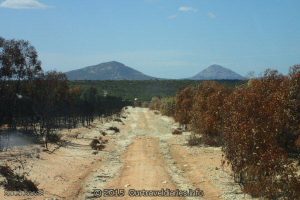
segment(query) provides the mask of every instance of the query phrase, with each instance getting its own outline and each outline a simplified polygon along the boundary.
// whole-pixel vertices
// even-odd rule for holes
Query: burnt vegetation
[[[38,59],[38,54],[34,47],[27,41],[21,40],[7,40],[0,37],[0,127],[7,127],[10,129],[20,129],[25,133],[30,133],[37,137],[45,145],[46,151],[48,148],[48,143],[59,143],[61,137],[56,131],[64,128],[72,129],[79,125],[86,126],[90,126],[94,119],[98,117],[106,117],[120,112],[123,107],[132,104],[128,101],[125,101],[121,98],[99,94],[96,88],[92,87],[87,87],[83,88],[79,86],[71,87],[69,82],[64,74],[56,71],[47,72],[43,72],[40,61]],[[35,192],[39,190],[32,181],[26,178],[28,174],[15,174],[13,169],[7,166],[0,166],[0,175],[6,179],[3,183],[6,190],[17,191],[30,191]],[[91,143],[91,147],[101,151],[105,146],[106,141],[98,140]]]
[[[120,129],[116,127],[110,127],[106,130],[110,130],[116,132],[114,133],[119,133],[120,131]]]
[[[261,197],[269,199],[300,199],[300,185],[299,166],[296,165],[300,158],[300,144],[300,65],[296,65],[291,67],[289,75],[285,76],[274,70],[266,70],[262,77],[248,81],[241,85],[233,87],[229,87],[213,81],[207,81],[195,86],[190,86],[180,91],[172,102],[164,98],[154,97],[149,105],[150,109],[156,110],[173,117],[184,128],[190,129],[192,133],[187,143],[192,146],[201,144],[222,147],[224,154],[223,164],[229,164],[234,174],[235,181],[240,184],[243,191],[250,194],[255,197]]]
[[[91,141],[90,146],[93,150],[98,150],[100,151],[104,149],[105,148],[105,144],[109,141],[102,139],[102,137],[98,138],[100,139],[96,139],[96,138]]]
[[[125,101],[118,97],[108,96],[103,96],[103,94],[99,94],[95,87],[87,87],[83,88],[79,86],[71,87],[64,73],[53,71],[44,73],[41,66],[41,62],[38,59],[38,54],[34,47],[27,41],[21,40],[6,40],[0,37],[0,126],[5,125],[13,129],[20,128],[43,138],[46,148],[49,141],[55,142],[59,140],[59,136],[55,135],[55,131],[62,128],[73,128],[79,125],[89,126],[96,117],[101,117],[111,115],[119,112],[124,106],[132,104],[128,101]]]
[[[230,84],[211,81],[195,82],[187,81],[183,84],[172,87],[172,91],[163,91],[161,97],[153,97],[151,102],[143,103],[157,113],[173,117],[182,127],[173,133],[177,135],[189,129],[193,132],[188,141],[189,145],[198,145],[202,144],[222,147],[224,154],[223,164],[229,164],[234,174],[235,181],[239,183],[244,192],[248,193],[255,197],[262,197],[270,199],[300,199],[300,186],[299,167],[295,161],[300,161],[300,65],[291,67],[289,75],[285,76],[273,70],[267,70],[262,78]],[[131,103],[119,97],[104,95],[100,91],[113,89],[121,97],[126,88],[134,89],[126,99],[134,99],[133,94],[139,93],[136,87],[145,93],[145,86],[139,82],[124,81],[120,83],[109,81],[105,82],[69,82],[64,74],[56,71],[48,72],[43,72],[37,51],[28,41],[20,40],[7,40],[0,37],[0,127],[7,126],[12,129],[22,129],[44,139],[45,147],[49,141],[58,142],[60,138],[56,131],[63,128],[73,128],[79,125],[89,126],[95,118],[119,113],[124,106],[131,105]],[[24,190],[35,191],[38,189],[25,176],[15,175],[11,169],[6,166],[0,166],[0,174],[7,179],[6,190]],[[100,138],[92,140],[90,147],[96,150],[103,150],[107,141]],[[153,85],[163,89],[162,84],[172,84],[176,83],[159,80],[145,82],[146,85]],[[174,97],[169,97],[182,86],[186,87]],[[142,93],[140,99],[148,101],[151,93],[147,96]],[[115,132],[121,131],[116,127],[107,128]],[[155,87],[152,92],[157,94]],[[101,135],[106,136],[105,131]]]
[[[9,166],[0,166],[0,175],[1,175],[5,178],[6,182],[2,183],[4,187],[7,191],[23,191],[38,192],[38,189],[35,183],[27,178],[26,177],[24,174],[19,175],[19,174],[14,173],[14,169],[13,171]]]

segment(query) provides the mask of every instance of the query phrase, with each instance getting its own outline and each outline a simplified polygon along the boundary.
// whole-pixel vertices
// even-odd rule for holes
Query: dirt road
[[[155,114],[154,112],[144,108],[129,108],[123,112],[122,121],[96,122],[89,128],[81,128],[64,133],[69,144],[60,148],[52,154],[41,152],[38,158],[27,158],[27,164],[30,169],[29,177],[39,183],[39,188],[45,191],[44,197],[5,197],[5,199],[57,199],[213,199],[250,199],[250,197],[242,194],[238,186],[234,184],[229,169],[221,169],[221,149],[208,147],[190,147],[186,145],[186,139],[190,133],[186,132],[182,135],[171,135],[172,129],[178,125],[171,118]],[[143,197],[146,190],[162,191],[160,190],[172,190],[189,191],[190,197],[150,197]],[[98,152],[92,151],[88,145],[92,138],[99,137],[104,130],[107,134],[108,144],[104,150]],[[97,189],[123,189],[126,195],[120,198],[114,197],[103,197],[95,196]],[[113,126],[119,128],[121,132],[108,131],[107,129]],[[129,197],[129,191],[133,193],[140,197]],[[3,189],[0,189],[0,195],[3,195]],[[195,192],[200,192],[201,196],[197,196]],[[116,195],[116,191],[109,194]]]

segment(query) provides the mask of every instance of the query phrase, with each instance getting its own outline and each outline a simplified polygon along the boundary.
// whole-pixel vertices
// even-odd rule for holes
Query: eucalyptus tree
[[[20,100],[27,94],[23,94],[28,81],[31,81],[42,74],[41,62],[38,58],[37,50],[27,41],[23,40],[7,40],[1,37],[0,38],[0,93],[1,97],[0,102],[0,123],[4,123],[15,124],[18,111]],[[21,81],[25,81],[24,83]]]

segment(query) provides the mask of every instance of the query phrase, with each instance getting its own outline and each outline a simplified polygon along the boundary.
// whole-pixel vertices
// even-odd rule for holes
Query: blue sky
[[[45,70],[53,70],[66,71],[107,61],[116,60],[152,76],[170,78],[180,78],[192,76],[212,64],[220,64],[244,75],[253,70],[258,74],[268,68],[278,69],[281,73],[287,73],[289,66],[300,63],[300,0],[232,0],[228,1],[220,0],[0,0],[0,36],[9,39],[15,38],[29,40],[37,49]]]

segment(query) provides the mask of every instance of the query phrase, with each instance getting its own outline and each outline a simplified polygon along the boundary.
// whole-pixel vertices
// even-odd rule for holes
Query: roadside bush
[[[142,101],[141,107],[145,108],[149,108],[149,102],[145,101],[143,103]]]
[[[93,150],[97,150],[98,147],[96,146],[101,143],[99,141],[98,139],[93,139],[90,144],[90,146]]]
[[[295,167],[292,162],[288,157],[287,149],[281,145],[280,138],[285,138],[290,130],[289,123],[290,112],[287,106],[289,101],[289,88],[290,80],[274,71],[267,70],[264,77],[258,80],[252,80],[248,86],[238,88],[226,99],[224,107],[226,115],[224,118],[224,139],[225,143],[223,149],[226,157],[231,164],[235,179],[242,187],[244,191],[256,197],[266,197],[270,199],[299,199],[300,195],[299,186],[300,180]]]
[[[175,120],[182,125],[190,124],[194,133],[189,136],[188,144],[192,146],[204,143],[210,145],[222,145],[222,149],[225,155],[223,162],[230,164],[234,175],[234,180],[239,183],[243,191],[250,194],[254,197],[272,199],[300,199],[300,180],[299,169],[296,158],[299,159],[300,149],[300,64],[291,68],[288,76],[284,76],[273,70],[266,70],[264,76],[258,79],[249,80],[247,84],[238,87],[233,89],[229,89],[215,82],[207,81],[195,87],[189,87],[179,92],[176,97],[175,116]]]
[[[192,109],[194,94],[194,88],[192,87],[187,87],[178,93],[176,96],[175,114],[174,116],[175,120],[181,124],[182,125],[186,125],[190,123],[192,113]]]
[[[117,133],[121,132],[120,131],[120,129],[116,127],[110,127],[106,130],[111,130]]]
[[[19,175],[14,173],[12,169],[8,166],[0,166],[0,174],[5,177],[7,181],[4,185],[4,188],[9,191],[23,191],[38,192],[38,189],[36,185],[32,181],[28,179],[23,175]]]
[[[220,146],[223,142],[222,131],[223,133],[223,118],[224,112],[223,108],[224,100],[229,94],[230,90],[218,83],[211,81],[206,81],[201,84],[195,88],[194,102],[192,108],[193,111],[191,117],[191,122],[192,130],[197,134],[202,134],[202,140],[205,144],[215,146]]]
[[[163,115],[170,116],[174,116],[175,114],[175,110],[176,102],[174,97],[167,97],[169,98],[165,98],[161,99],[161,102],[159,110],[160,110]]]
[[[102,136],[106,136],[107,134],[105,131],[101,130],[100,132]]]
[[[149,108],[152,110],[160,110],[161,102],[161,98],[159,97],[152,97],[152,98],[149,104]]]
[[[118,122],[123,123],[123,122],[120,118],[116,118],[112,121],[114,121]]]
[[[174,135],[181,135],[183,131],[179,128],[177,128],[173,130],[172,133]]]
[[[280,138],[281,143],[280,143],[289,153],[293,154],[298,155],[298,159],[300,156],[300,125],[299,127],[300,121],[300,65],[296,65],[291,68],[290,67],[289,80],[289,89],[288,98],[286,101],[286,110],[288,117],[288,121],[286,129],[287,129],[286,134]]]
[[[55,143],[55,144],[60,142],[62,137],[62,135],[57,133],[52,133],[54,134],[49,134],[48,137],[48,141],[51,143]]]
[[[159,115],[160,113],[160,111],[155,110],[154,113],[155,115]]]
[[[105,147],[104,142],[103,144],[102,140],[97,139],[93,139],[90,144],[91,148],[94,150],[103,150]]]
[[[174,118],[175,113],[176,103],[176,99],[173,97],[167,97],[163,98],[157,97],[153,97],[151,101],[148,105],[149,109],[154,111],[155,114],[160,114],[167,116],[173,116]],[[157,112],[158,111],[160,112]]]
[[[188,145],[191,146],[196,146],[201,144],[201,141],[202,143],[201,137],[198,136],[194,134],[191,134],[188,139]]]

